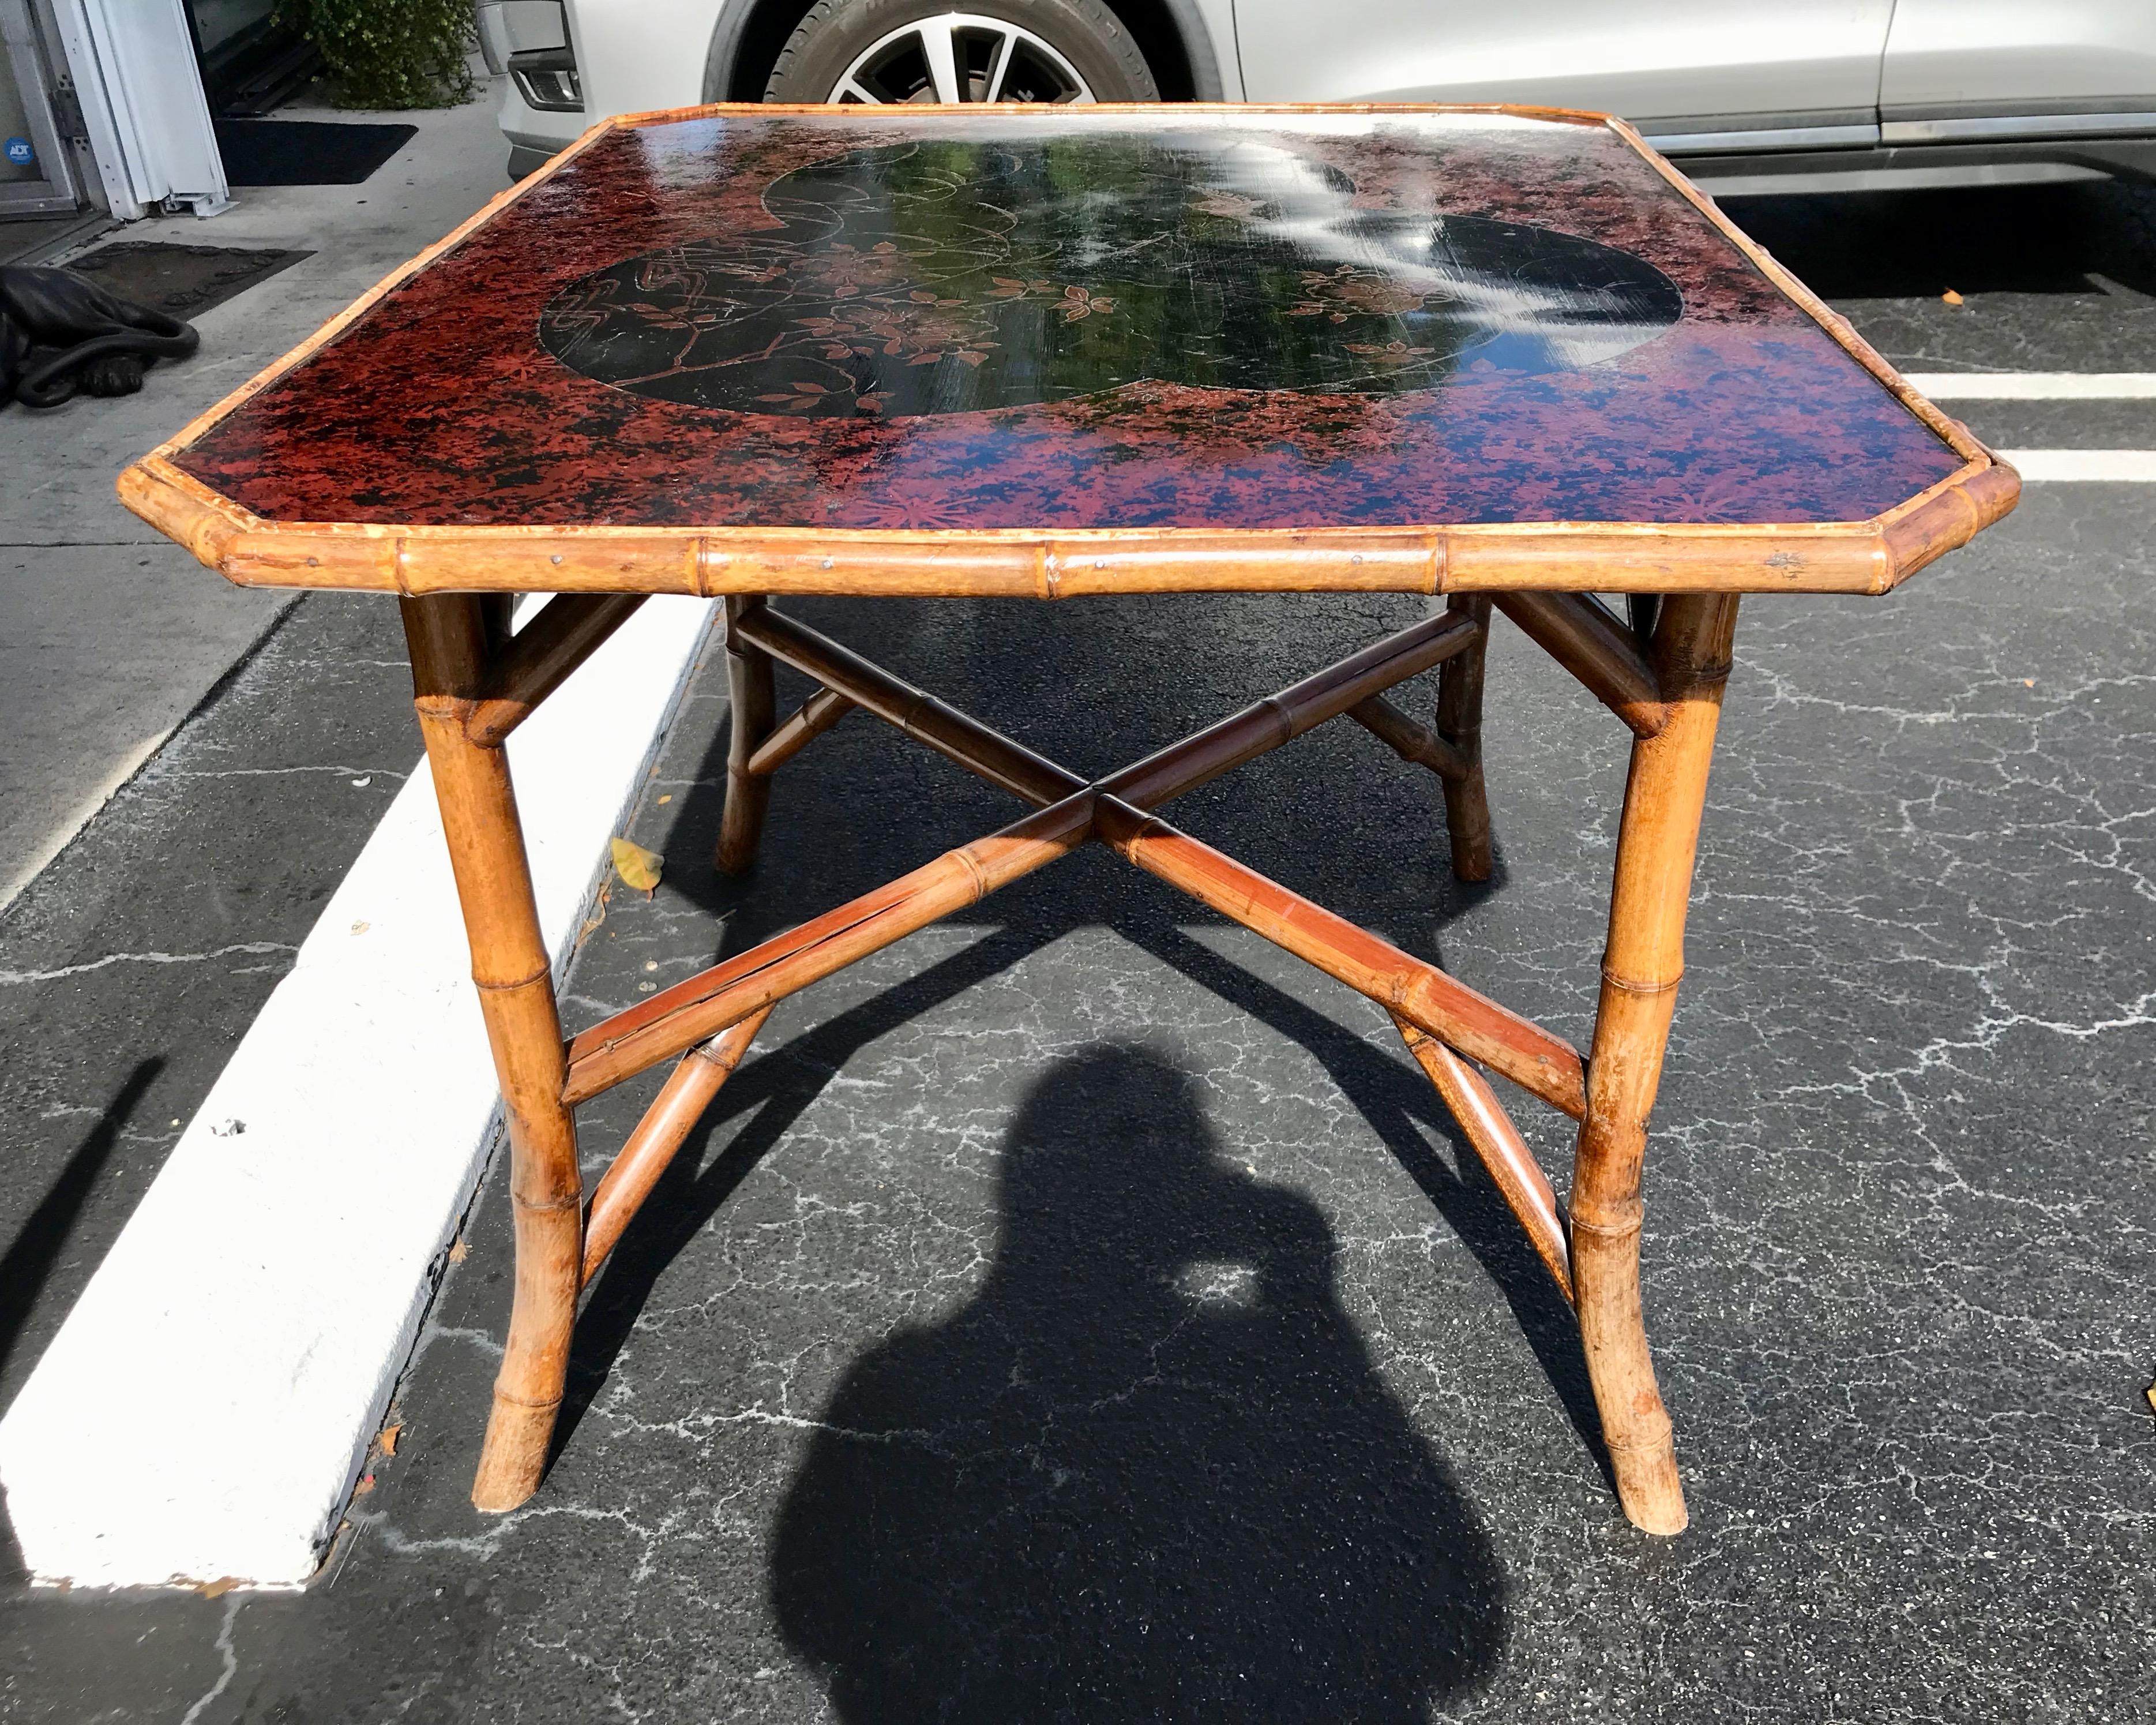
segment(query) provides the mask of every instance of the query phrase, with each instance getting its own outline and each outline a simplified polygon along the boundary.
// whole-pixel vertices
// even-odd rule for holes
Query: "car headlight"
[[[535,110],[551,111],[576,111],[583,108],[580,83],[572,51],[566,48],[526,51],[512,54],[508,62],[508,70],[526,104]]]
[[[491,74],[510,75],[527,106],[543,111],[578,111],[583,107],[579,76],[569,38],[565,13],[560,0],[490,0],[477,7],[477,23],[481,51]]]

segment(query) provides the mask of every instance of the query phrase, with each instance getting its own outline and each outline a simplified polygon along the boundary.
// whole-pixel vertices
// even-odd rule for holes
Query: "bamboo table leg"
[[[415,697],[471,950],[472,967],[505,1103],[510,1135],[516,1276],[510,1332],[472,1498],[480,1510],[509,1511],[536,1489],[562,1393],[579,1281],[582,1243],[581,1187],[572,1117],[562,1101],[564,1052],[547,952],[542,935],[513,788],[502,747],[473,742],[465,727],[480,692],[489,635],[482,600],[451,593],[402,601],[414,674]]]
[[[715,861],[719,870],[732,876],[745,873],[755,860],[772,789],[771,776],[750,771],[752,757],[775,726],[776,715],[774,665],[770,655],[744,639],[736,625],[740,618],[766,605],[762,596],[728,598],[725,602],[727,628],[726,645],[731,703],[727,783]]]
[[[1446,608],[1473,616],[1480,632],[1470,648],[1446,661],[1441,669],[1435,726],[1438,736],[1457,752],[1467,767],[1463,776],[1441,779],[1455,875],[1463,881],[1477,882],[1489,879],[1492,868],[1491,825],[1481,758],[1480,741],[1485,658],[1491,602],[1486,596],[1453,595]]]
[[[1706,786],[1734,626],[1734,595],[1675,596],[1664,600],[1652,639],[1652,658],[1669,710],[1666,724],[1634,745],[1621,822],[1597,1018],[1589,1063],[1587,1112],[1578,1137],[1571,1198],[1572,1270],[1587,1359],[1621,1501],[1630,1519],[1649,1532],[1675,1534],[1688,1520],[1674,1455],[1671,1425],[1661,1398],[1645,1333],[1639,1285],[1641,1172],[1647,1119],[1653,1107],[1682,966],[1682,937]]]

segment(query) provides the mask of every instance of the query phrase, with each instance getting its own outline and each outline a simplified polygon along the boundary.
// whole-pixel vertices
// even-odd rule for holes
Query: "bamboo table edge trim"
[[[2020,475],[1987,451],[1915,498],[1867,522],[1671,525],[1650,522],[1527,522],[1487,525],[1229,530],[1216,528],[832,530],[805,527],[424,526],[266,521],[154,454],[123,470],[116,486],[125,506],[238,586],[396,593],[576,591],[720,596],[742,593],[1066,598],[1110,593],[1220,591],[1387,591],[1427,593],[1545,591],[1884,593],[2011,511],[2020,499]]]

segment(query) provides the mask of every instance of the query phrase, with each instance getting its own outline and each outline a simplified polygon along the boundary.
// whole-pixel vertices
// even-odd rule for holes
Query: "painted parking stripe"
[[[429,777],[423,760],[388,811],[0,1425],[0,1485],[26,1564],[39,1579],[110,1587],[222,1580],[290,1587],[307,1579],[335,1524],[411,1347],[447,1250],[495,1138],[500,1106]],[[559,974],[605,871],[609,842],[640,791],[710,630],[712,602],[673,597],[650,599],[511,739],[510,747],[542,927]]]
[[[2064,372],[1930,373],[1906,373],[1907,381],[1928,398],[1943,401],[2156,400],[2156,372],[2067,373]],[[2156,483],[2156,449],[2025,449],[1999,452],[2030,483]]]
[[[2054,372],[2006,372],[1999,373],[1908,373],[1906,379],[1923,395],[1936,400],[2120,400],[2156,399],[2156,372],[2072,373]]]
[[[2030,483],[2082,482],[2113,483],[2156,483],[2156,449],[2034,449],[1998,452]]]

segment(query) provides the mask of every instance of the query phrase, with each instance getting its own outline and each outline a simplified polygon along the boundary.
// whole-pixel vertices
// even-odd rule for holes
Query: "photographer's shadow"
[[[782,1508],[773,1554],[773,1603],[788,1644],[827,1673],[834,1712],[850,1725],[1058,1720],[1421,1721],[1431,1702],[1474,1687],[1495,1667],[1504,1634],[1503,1582],[1480,1521],[1379,1375],[1332,1285],[1336,1241],[1316,1205],[1223,1159],[1192,1078],[1142,1049],[1110,1045],[1059,1063],[1040,1080],[1014,1122],[1004,1149],[994,1261],[970,1303],[939,1324],[897,1334],[859,1360],[839,1386]]]

